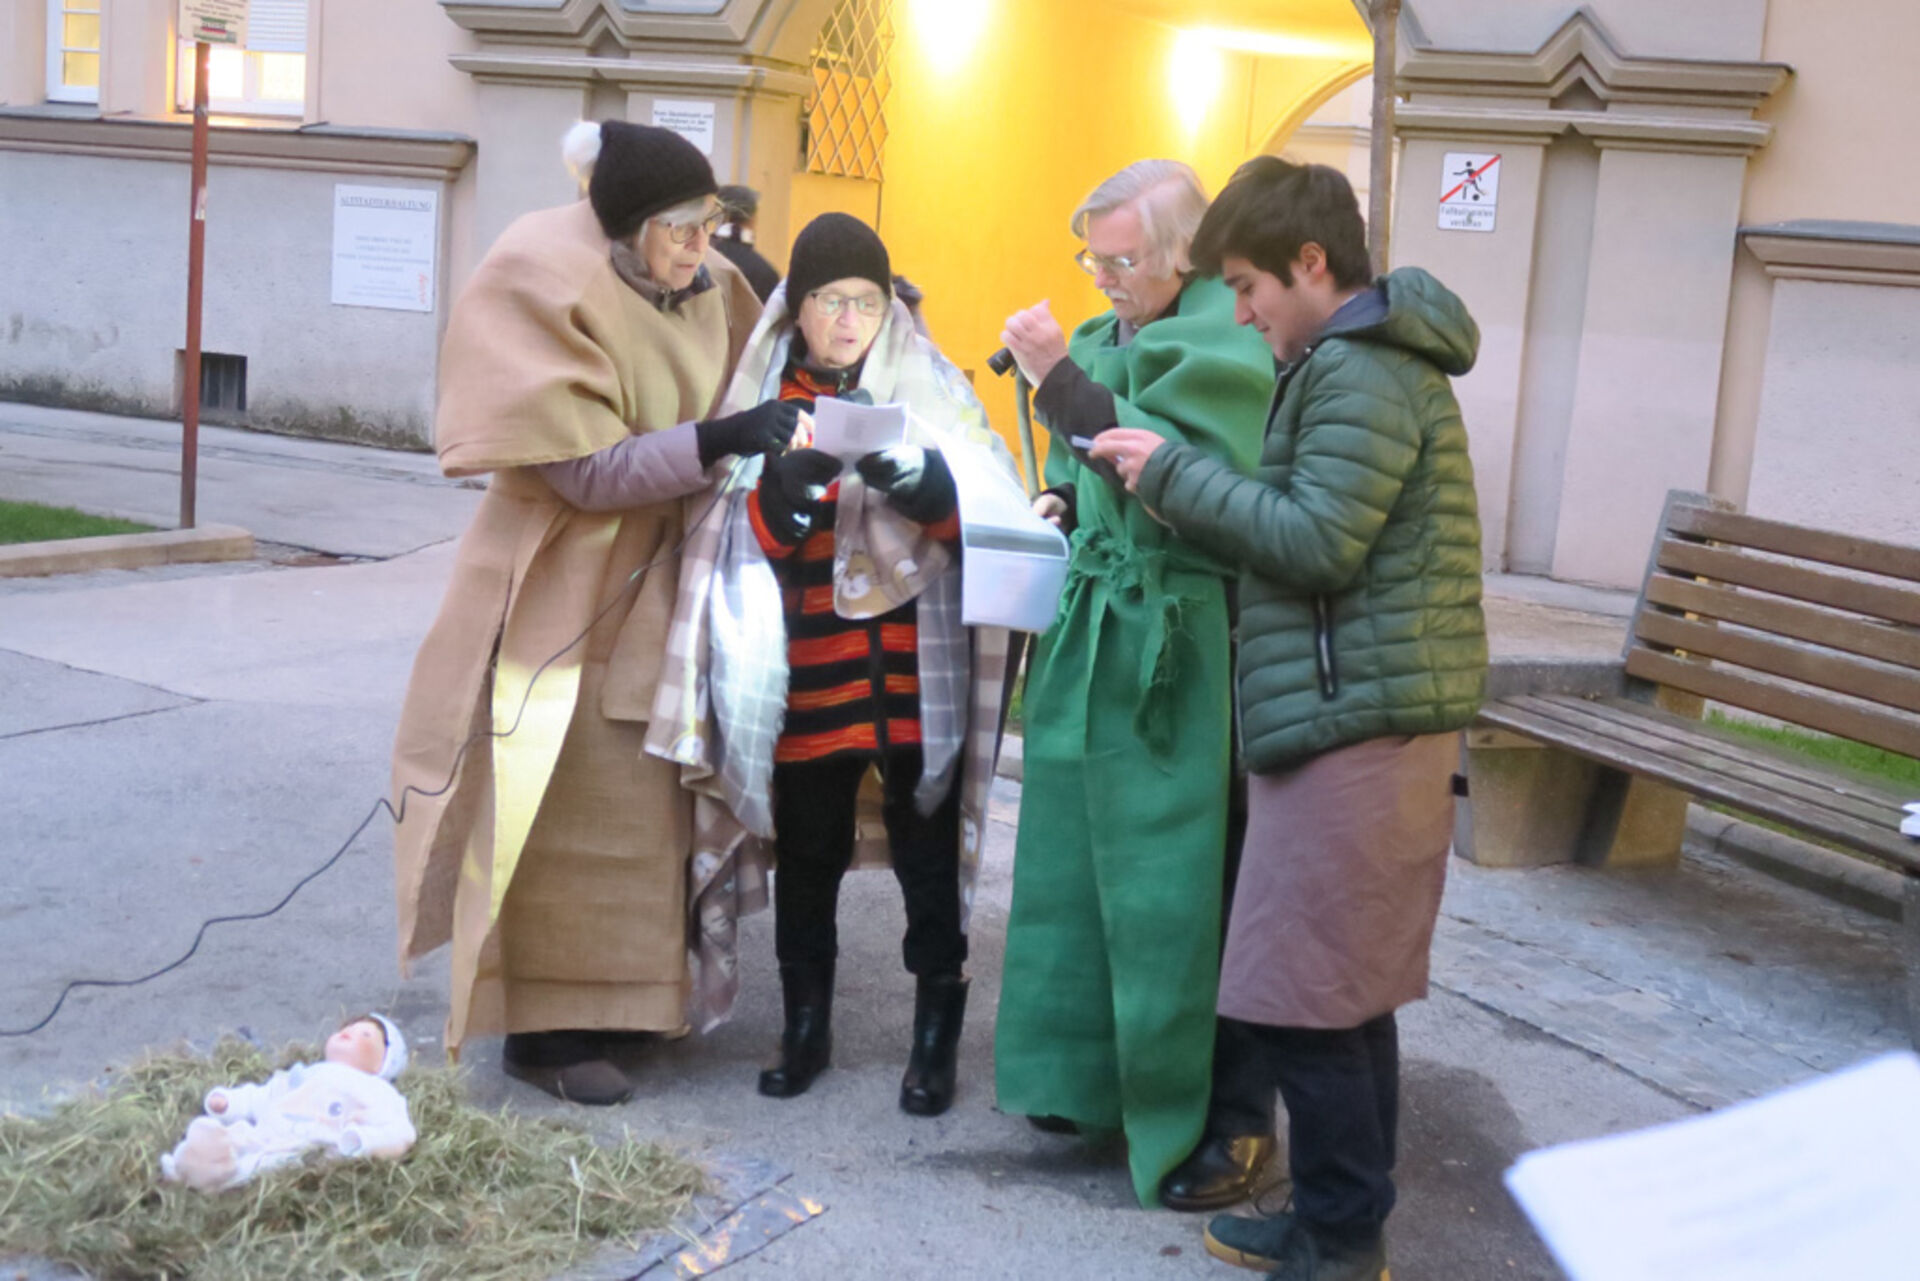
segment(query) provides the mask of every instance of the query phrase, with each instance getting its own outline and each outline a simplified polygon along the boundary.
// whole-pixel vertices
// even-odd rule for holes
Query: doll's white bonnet
[[[378,1013],[369,1013],[367,1017],[377,1022],[384,1031],[386,1043],[385,1054],[376,1075],[391,1082],[406,1068],[409,1056],[407,1042],[398,1025],[385,1015]]]

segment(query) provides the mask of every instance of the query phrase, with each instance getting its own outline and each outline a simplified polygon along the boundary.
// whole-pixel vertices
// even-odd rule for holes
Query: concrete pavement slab
[[[180,707],[194,701],[188,697],[125,680],[106,679],[54,662],[30,658],[20,653],[0,650],[0,690],[7,691],[0,701],[0,740],[67,726],[96,723]]]
[[[485,482],[446,480],[431,456],[202,426],[196,515],[200,522],[236,525],[268,542],[355,557],[390,557],[459,535],[475,510]],[[171,528],[179,515],[180,424],[0,402],[0,499],[61,505]]]
[[[134,577],[90,590],[12,593],[12,582],[0,587],[0,648],[197,697],[259,702],[353,703],[394,712],[410,671],[413,651],[436,613],[456,548],[445,542],[416,555],[385,562],[235,574],[206,574],[154,581]]]

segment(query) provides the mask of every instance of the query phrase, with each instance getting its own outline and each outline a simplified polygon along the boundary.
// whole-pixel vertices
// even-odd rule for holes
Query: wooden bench
[[[1879,780],[1777,748],[1700,719],[1706,703],[1920,758],[1920,549],[1746,516],[1708,495],[1670,493],[1630,624],[1622,662],[1566,680],[1503,679],[1497,665],[1486,705],[1466,740],[1470,795],[1456,840],[1457,852],[1479,864],[1518,867],[1568,861],[1597,866],[1668,865],[1679,859],[1689,799],[1698,797],[1779,823],[1904,873],[1910,1012],[1920,1014],[1920,845],[1898,833],[1903,803],[1920,799]]]

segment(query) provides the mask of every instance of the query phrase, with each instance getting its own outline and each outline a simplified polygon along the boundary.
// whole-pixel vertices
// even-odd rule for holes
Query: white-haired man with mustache
[[[1071,229],[1086,245],[1076,257],[1113,306],[1066,336],[1044,303],[1009,317],[1002,339],[1035,389],[1036,415],[1051,433],[1046,491],[1035,508],[1072,534],[1073,552],[1061,613],[1032,651],[1024,697],[1026,803],[1022,806],[996,1045],[998,1104],[1048,1130],[1124,1130],[1135,1190],[1143,1205],[1226,1204],[1244,1194],[1272,1151],[1272,1139],[1213,1154],[1201,1177],[1163,1180],[1200,1144],[1209,1088],[1230,788],[1230,665],[1227,568],[1175,536],[1084,452],[1092,438],[1113,427],[1149,427],[1244,470],[1256,458],[1275,371],[1271,351],[1235,324],[1233,296],[1218,279],[1193,279],[1187,251],[1208,202],[1195,173],[1179,161],[1144,160],[1103,181],[1072,215]]]

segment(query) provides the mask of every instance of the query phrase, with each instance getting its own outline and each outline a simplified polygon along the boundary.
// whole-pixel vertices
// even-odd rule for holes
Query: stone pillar
[[[1480,365],[1457,385],[1471,435],[1489,567],[1617,586],[1635,585],[1668,489],[1703,489],[1708,480],[1746,159],[1771,133],[1753,113],[1786,79],[1786,67],[1749,61],[1639,54],[1623,49],[1596,14],[1619,6],[1580,6],[1531,53],[1442,47],[1415,20],[1400,75],[1399,129],[1406,145],[1396,211],[1395,261],[1425,266],[1462,295],[1482,325]],[[1499,190],[1490,230],[1442,229],[1439,206],[1445,156],[1498,154]],[[1418,0],[1419,13],[1451,40],[1484,39],[1466,0]],[[1698,36],[1710,42],[1716,27],[1702,19]]]

